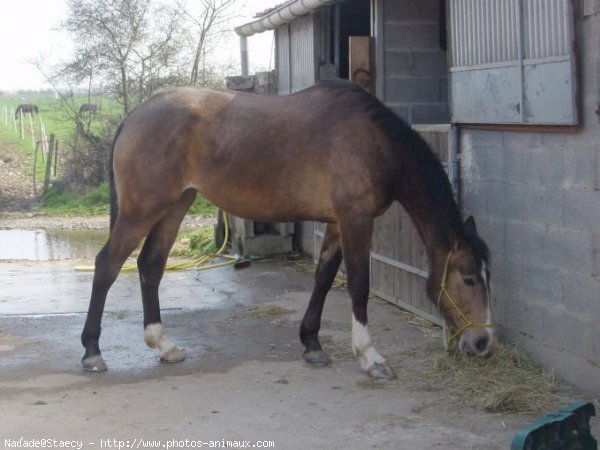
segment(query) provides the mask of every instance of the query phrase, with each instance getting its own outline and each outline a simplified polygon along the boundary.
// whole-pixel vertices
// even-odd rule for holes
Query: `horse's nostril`
[[[481,337],[476,341],[475,346],[478,352],[482,353],[483,352],[486,350],[488,343],[488,338],[486,337]]]

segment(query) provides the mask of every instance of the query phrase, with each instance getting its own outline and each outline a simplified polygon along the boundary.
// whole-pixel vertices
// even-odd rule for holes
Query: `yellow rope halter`
[[[464,322],[464,325],[457,330],[453,335],[448,326],[448,343],[449,345],[466,329],[470,327],[481,328],[485,328],[493,326],[491,323],[484,323],[482,324],[476,323],[469,319],[458,306],[446,288],[449,264],[452,252],[453,251],[449,251],[447,256],[441,281],[440,290],[437,301],[438,309],[440,305],[443,294],[445,294],[450,304],[458,313]]]

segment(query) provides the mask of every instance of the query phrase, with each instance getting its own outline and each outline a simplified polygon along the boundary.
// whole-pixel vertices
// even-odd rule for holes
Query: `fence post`
[[[47,192],[49,185],[52,166],[52,158],[55,142],[55,134],[50,134],[47,158],[46,161],[46,167],[44,180],[43,191],[44,195]]]
[[[40,141],[38,141],[36,145],[34,153],[33,172],[33,184],[34,196],[37,196],[36,181],[37,162],[38,150],[40,145]]]
[[[32,144],[32,148],[35,149],[35,138],[33,125],[33,121],[32,116],[33,116],[33,112],[29,114],[29,118],[31,135]]]
[[[55,141],[54,149],[54,153],[53,158],[54,156],[54,161],[53,176],[56,177],[57,175],[57,169],[58,155],[59,145],[59,141],[57,138]]]

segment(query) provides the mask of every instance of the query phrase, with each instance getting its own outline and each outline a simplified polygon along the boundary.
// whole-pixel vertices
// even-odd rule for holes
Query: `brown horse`
[[[97,258],[89,311],[81,339],[86,350],[82,362],[84,369],[92,371],[107,370],[98,345],[106,295],[126,259],[145,236],[145,243],[138,258],[147,345],[158,350],[163,361],[180,362],[186,355],[168,340],[162,329],[158,293],[167,257],[183,217],[198,191],[220,208],[234,215],[258,221],[291,221],[310,220],[328,224],[316,272],[314,289],[299,332],[305,349],[304,358],[311,364],[326,364],[331,361],[320,345],[318,335],[324,302],[343,257],[347,271],[348,289],[352,302],[352,347],[363,369],[375,378],[393,378],[394,371],[372,345],[367,324],[370,246],[374,220],[396,200],[402,203],[414,222],[427,248],[430,268],[428,295],[439,305],[452,334],[462,350],[484,357],[492,351],[494,335],[490,322],[488,252],[471,218],[463,223],[442,166],[420,136],[371,95],[350,82],[328,81],[292,95],[277,97],[205,89],[183,88],[164,91],[133,110],[119,127],[113,144],[111,181],[112,187],[111,234]]]

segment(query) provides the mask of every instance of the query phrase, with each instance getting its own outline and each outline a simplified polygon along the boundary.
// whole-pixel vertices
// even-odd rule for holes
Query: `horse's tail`
[[[108,169],[108,173],[110,196],[110,229],[112,232],[118,213],[118,198],[115,183],[114,177],[113,158],[115,145],[118,138],[123,128],[124,119],[117,128],[109,153]]]

